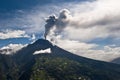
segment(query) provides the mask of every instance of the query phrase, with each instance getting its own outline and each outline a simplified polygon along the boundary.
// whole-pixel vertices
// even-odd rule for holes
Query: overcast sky
[[[119,10],[120,4],[119,6],[120,1],[116,0],[65,0],[36,0],[20,0],[22,1],[16,0],[0,0],[0,48],[2,48],[10,45],[19,44],[23,45],[28,44],[39,38],[43,38],[44,31],[45,19],[49,16],[55,14],[58,18],[61,10],[65,9],[69,11],[69,13],[66,13],[67,19],[68,23],[66,23],[65,28],[58,36],[56,36],[55,40],[56,40],[55,44],[63,48],[76,54],[95,59],[107,61],[110,61],[118,57],[120,57],[120,8]]]

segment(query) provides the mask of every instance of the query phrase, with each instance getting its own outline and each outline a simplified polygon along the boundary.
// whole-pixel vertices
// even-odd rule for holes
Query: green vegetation
[[[80,69],[82,69],[82,65],[79,63],[75,61],[67,59],[68,58],[63,58],[51,56],[50,55],[48,56],[49,55],[43,56],[42,55],[36,58],[36,62],[34,66],[33,65],[33,70],[31,78],[31,80],[90,80],[90,78],[84,75],[80,72]]]
[[[23,62],[18,65],[18,64],[13,61],[7,60],[11,58],[6,58],[5,62],[1,62],[4,60],[1,60],[0,65],[0,79],[5,80],[10,80],[8,79],[15,80],[118,80],[120,79],[119,75],[120,73],[118,68],[119,71],[115,71],[113,68],[113,70],[109,69],[109,70],[94,68],[94,66],[87,63],[82,62],[74,60],[75,59],[71,59],[64,57],[59,56],[61,55],[49,54],[38,54],[40,55],[35,55],[33,59],[30,60],[32,61]],[[6,57],[8,56],[4,56],[4,58]],[[96,66],[97,68],[97,65]],[[4,71],[5,70],[7,71]]]

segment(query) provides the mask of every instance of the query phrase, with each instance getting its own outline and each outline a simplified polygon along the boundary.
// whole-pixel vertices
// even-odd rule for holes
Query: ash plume
[[[53,16],[49,16],[49,17],[46,21],[47,24],[45,26],[45,31],[44,36],[46,40],[47,35],[49,34],[51,29],[53,28],[55,24],[57,19],[56,18],[54,15]]]
[[[70,15],[68,14],[70,14],[69,10],[65,9],[61,10],[58,17],[57,17],[54,15],[48,17],[48,19],[46,19],[45,29],[44,38],[47,39],[47,36],[52,35],[52,36],[56,36],[60,34],[64,29],[65,27],[66,29],[66,27],[69,22]]]

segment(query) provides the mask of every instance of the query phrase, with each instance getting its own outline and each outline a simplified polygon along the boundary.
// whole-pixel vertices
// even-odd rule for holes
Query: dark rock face
[[[47,40],[42,39],[38,39],[37,41],[30,45],[30,47],[36,48],[34,49],[36,50],[42,50],[53,47],[52,43],[51,43]]]

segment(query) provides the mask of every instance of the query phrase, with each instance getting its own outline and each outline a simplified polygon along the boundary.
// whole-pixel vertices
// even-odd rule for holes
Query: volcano
[[[2,80],[120,80],[120,65],[101,61],[94,60],[79,56],[65,50],[53,44],[47,40],[41,39],[38,40],[33,43],[27,46],[18,51],[14,54],[10,55],[5,55],[1,54],[0,57],[0,76]],[[35,51],[43,50],[47,49],[49,48],[51,49],[51,53],[50,54],[46,53],[33,55]]]

